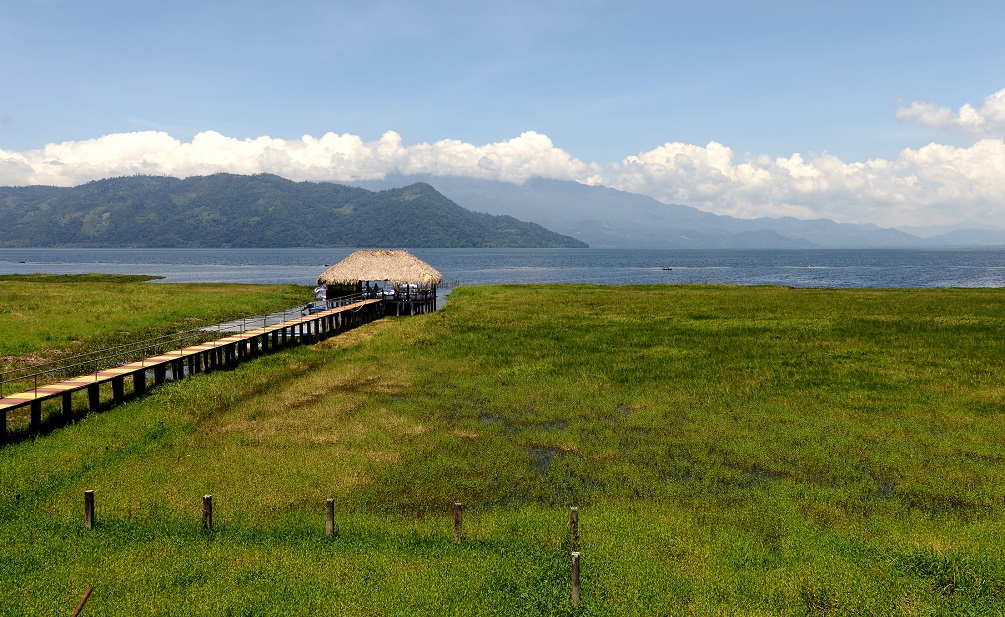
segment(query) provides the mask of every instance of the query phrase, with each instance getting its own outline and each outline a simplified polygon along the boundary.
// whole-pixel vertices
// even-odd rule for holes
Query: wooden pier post
[[[166,370],[164,364],[159,364],[154,367],[154,385],[157,386],[163,385],[165,381],[166,377]]]
[[[573,548],[574,548],[578,540],[579,514],[578,507],[570,507],[570,537]]]
[[[61,411],[63,416],[66,421],[72,418],[73,411],[72,406],[72,392],[64,392],[61,396]]]
[[[133,386],[134,394],[138,395],[144,393],[146,388],[146,370],[142,369],[133,373]]]
[[[88,404],[88,412],[94,412],[98,410],[100,406],[100,395],[99,384],[95,383],[87,386]]]
[[[36,399],[30,403],[30,424],[29,431],[32,436],[37,436],[41,431],[41,401]]]
[[[204,529],[208,530],[212,530],[212,495],[203,495],[203,521]]]
[[[114,403],[119,404],[123,402],[124,398],[124,376],[117,376],[112,378],[112,390]]]
[[[331,538],[334,536],[334,499],[326,499],[326,537]]]
[[[0,410],[0,446],[4,445],[7,440],[7,410]]]
[[[93,490],[86,490],[84,493],[84,519],[85,529],[92,530],[94,526],[94,495]]]

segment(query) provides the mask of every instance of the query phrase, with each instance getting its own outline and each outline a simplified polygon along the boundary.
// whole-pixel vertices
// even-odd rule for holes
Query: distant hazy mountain
[[[584,243],[512,217],[473,212],[457,205],[427,184],[419,183],[378,192],[331,183],[293,182],[270,174],[251,176],[219,174],[182,180],[168,177],[136,176],[97,181],[71,188],[41,187],[0,187],[0,246],[69,247],[530,247],[585,247]]]
[[[947,248],[952,247],[1005,246],[1005,230],[990,228],[985,229],[963,228],[925,238],[926,246]]]
[[[933,247],[999,246],[1005,246],[1005,229],[998,227],[986,225],[973,221],[967,221],[952,225],[930,226],[920,226],[914,227],[902,226],[897,229],[924,239],[926,244]]]
[[[913,248],[1005,244],[1005,234],[954,232],[925,239],[904,231],[871,225],[840,224],[827,219],[803,220],[789,217],[745,219],[716,215],[683,205],[667,205],[648,197],[598,186],[588,186],[569,181],[533,179],[519,185],[503,182],[454,177],[414,176],[395,176],[381,181],[353,183],[370,188],[397,186],[420,180],[428,183],[463,207],[491,214],[506,214],[535,223],[586,242],[592,247],[687,248]]]

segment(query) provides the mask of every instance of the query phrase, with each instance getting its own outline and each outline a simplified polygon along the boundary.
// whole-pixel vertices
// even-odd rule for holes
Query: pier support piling
[[[144,393],[146,388],[146,371],[144,368],[143,370],[137,371],[133,373],[133,388],[134,394],[138,395]]]
[[[123,402],[124,398],[124,379],[121,375],[112,379],[112,390],[114,403],[119,404]]]
[[[61,396],[61,410],[64,420],[70,420],[73,414],[72,405],[72,392],[64,392]]]
[[[100,395],[99,384],[95,383],[87,386],[88,404],[88,412],[94,412],[98,410],[100,406]]]
[[[33,400],[30,405],[30,424],[29,431],[32,436],[37,436],[41,430],[41,400]]]

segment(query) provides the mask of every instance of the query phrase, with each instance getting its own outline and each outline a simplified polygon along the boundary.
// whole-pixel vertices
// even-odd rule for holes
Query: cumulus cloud
[[[100,178],[139,174],[184,177],[222,172],[247,174],[272,173],[295,180],[346,181],[381,178],[391,173],[473,177],[519,183],[533,177],[574,180],[648,195],[667,203],[679,203],[738,217],[789,216],[886,225],[953,223],[969,219],[1005,226],[1005,141],[989,137],[964,148],[935,144],[903,151],[893,160],[843,161],[832,155],[738,158],[728,146],[713,141],[704,146],[672,142],[607,165],[579,161],[560,148],[542,133],[528,132],[509,140],[479,146],[452,139],[406,146],[398,134],[389,131],[374,142],[353,135],[332,133],[289,140],[271,138],[237,139],[209,131],[185,143],[161,131],[109,135],[92,140],[51,144],[39,150],[17,152],[0,150],[0,185],[74,185]]]
[[[590,175],[598,167],[582,163],[555,146],[548,137],[534,132],[527,132],[511,140],[478,146],[451,139],[406,147],[397,133],[389,131],[376,141],[366,142],[356,135],[328,133],[321,137],[305,136],[298,140],[287,140],[264,137],[253,139],[236,139],[211,131],[199,133],[187,144],[163,132],[148,131],[104,136],[97,139],[48,145],[41,149],[21,153],[0,150],[0,184],[13,185],[44,184],[66,186],[101,178],[137,174],[156,174],[184,177],[222,172],[245,174],[273,173],[295,180],[345,181],[383,178],[387,173],[449,175],[461,175],[515,182],[520,182],[537,175],[565,179],[574,179]]]
[[[958,134],[977,137],[1005,137],[1005,88],[985,98],[980,108],[976,108],[968,103],[955,110],[926,101],[915,101],[897,110],[896,119],[904,121],[915,121],[924,126]]]
[[[873,223],[891,226],[909,224],[946,224],[971,219],[1005,223],[1005,141],[985,138],[967,149],[933,144],[920,149],[904,149],[896,159],[846,163],[828,153],[805,159],[799,154],[780,158],[756,157],[739,163],[730,148],[713,141],[704,147],[673,142],[628,158],[604,171],[605,184],[628,191],[650,195],[662,201],[686,204],[710,211],[742,217],[769,216],[793,216],[799,218],[829,218],[843,222]]]

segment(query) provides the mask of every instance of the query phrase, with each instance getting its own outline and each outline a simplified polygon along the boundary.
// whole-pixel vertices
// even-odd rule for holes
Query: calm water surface
[[[818,287],[922,288],[927,287],[1005,287],[1005,250],[671,250],[579,249],[416,249],[411,251],[441,271],[447,288],[459,284],[577,282],[603,284],[700,283]],[[326,268],[347,256],[353,249],[0,249],[0,273],[112,273],[158,275],[171,282],[289,283],[311,285]]]

